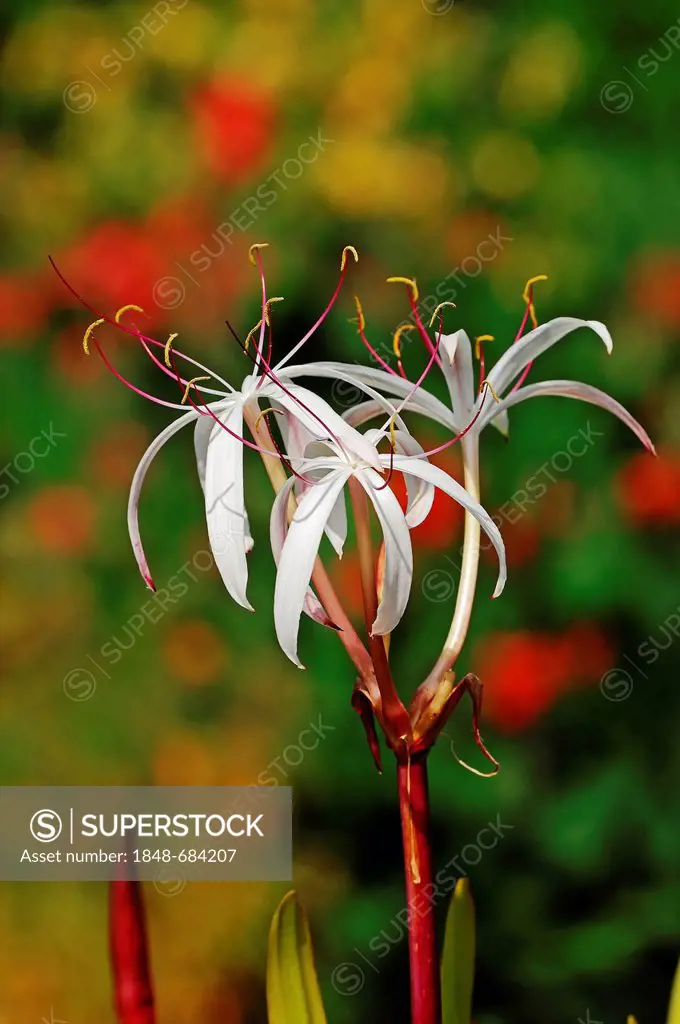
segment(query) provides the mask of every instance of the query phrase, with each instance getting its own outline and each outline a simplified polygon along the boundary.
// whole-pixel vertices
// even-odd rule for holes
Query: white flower
[[[389,474],[392,470],[404,473],[409,487],[409,503],[405,514],[389,485],[389,477],[384,479],[369,462],[331,450],[334,446],[328,444],[328,454],[300,460],[295,466],[295,471],[306,479],[301,498],[289,525],[288,520],[289,498],[297,478],[291,477],[277,495],[271,514],[271,544],[278,567],[274,603],[275,627],[280,646],[294,663],[302,667],[297,654],[297,642],[300,616],[311,597],[309,586],[320,542],[325,530],[330,535],[336,549],[341,552],[346,532],[344,489],[350,478],[357,480],[373,506],[381,527],[385,549],[385,559],[382,596],[371,630],[373,636],[389,634],[401,619],[409,599],[413,570],[413,559],[409,530],[423,521],[430,510],[435,486],[464,507],[486,532],[497,551],[500,566],[495,596],[501,594],[506,578],[505,552],[500,533],[488,513],[449,475],[423,458],[421,447],[404,431],[394,431],[395,452],[377,455],[381,468]],[[384,436],[380,431],[369,431],[364,438],[376,442]]]
[[[417,387],[401,376],[384,370],[340,363],[327,363],[322,367],[288,366],[285,372],[291,379],[313,373],[349,382],[373,397],[376,390],[401,399],[399,409],[425,415],[452,431],[462,446],[465,488],[474,501],[479,501],[479,436],[489,423],[508,434],[508,409],[526,399],[549,395],[578,399],[605,409],[613,414],[632,430],[650,452],[654,453],[654,446],[641,424],[617,401],[599,389],[578,381],[554,380],[524,385],[524,380],[535,358],[578,328],[587,326],[603,340],[608,353],[612,352],[612,340],[606,327],[601,322],[562,317],[536,327],[522,339],[518,338],[499,359],[484,382],[475,387],[471,342],[463,330],[440,338],[436,358],[446,380],[451,402],[451,409],[421,386]],[[466,637],[475,593],[480,545],[479,523],[469,514],[465,522],[464,553],[454,615],[444,648],[422,689],[424,694],[434,694],[444,673],[455,661]],[[376,402],[370,399],[353,408],[350,418],[355,425],[381,412]],[[525,296],[527,310],[520,334],[530,312],[535,323],[530,281]],[[425,333],[417,317],[419,331]]]

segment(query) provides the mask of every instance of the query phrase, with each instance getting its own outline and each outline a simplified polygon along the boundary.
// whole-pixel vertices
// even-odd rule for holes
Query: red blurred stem
[[[110,952],[113,982],[115,1011],[120,1024],[155,1024],[154,1001],[148,952],[145,917],[141,886],[137,880],[117,879],[111,883],[109,907],[110,919]]]
[[[429,833],[429,806],[426,755],[421,755],[406,763],[398,763],[398,787],[402,829],[407,905],[409,917],[409,956],[410,960],[412,1024],[441,1024],[441,1005],[439,967],[436,948],[434,904],[430,895],[436,890],[432,877],[432,862]]]

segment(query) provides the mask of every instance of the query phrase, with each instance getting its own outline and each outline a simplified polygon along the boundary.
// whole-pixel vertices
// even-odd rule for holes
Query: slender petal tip
[[[145,573],[143,576],[145,582],[148,589],[155,593],[157,590],[155,583],[150,574]]]

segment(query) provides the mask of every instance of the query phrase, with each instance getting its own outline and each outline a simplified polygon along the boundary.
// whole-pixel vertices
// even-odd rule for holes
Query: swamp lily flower
[[[587,327],[601,338],[609,354],[612,350],[612,339],[605,325],[597,321],[560,317],[538,326],[533,299],[533,286],[542,276],[528,281],[523,297],[527,307],[515,341],[500,358],[485,378],[482,343],[489,337],[476,338],[475,348],[480,364],[479,382],[475,384],[472,343],[464,330],[441,336],[434,357],[444,376],[450,396],[450,408],[420,385],[416,389],[403,372],[399,339],[402,328],[395,336],[394,346],[399,372],[395,370],[372,349],[363,333],[364,323],[359,304],[359,335],[383,369],[335,362],[313,369],[304,365],[286,367],[290,379],[314,373],[345,381],[373,396],[376,390],[402,399],[401,410],[427,416],[453,432],[456,436],[427,455],[461,442],[465,487],[473,500],[479,501],[479,436],[489,423],[508,435],[508,409],[527,399],[543,396],[555,396],[577,399],[606,409],[628,426],[650,452],[654,454],[654,446],[641,424],[615,399],[591,385],[571,380],[553,380],[524,385],[535,358],[580,327]],[[445,672],[449,670],[460,652],[468,628],[476,584],[480,542],[479,522],[469,514],[466,518],[464,554],[455,612],[444,648],[421,691],[422,700],[432,699]],[[419,317],[417,306],[418,294],[415,282],[408,279],[392,279],[403,281],[408,287],[415,326],[431,353],[434,348]],[[348,417],[355,425],[382,413],[372,397],[353,408]],[[522,336],[530,317],[534,329]],[[439,314],[441,325],[441,306],[434,311],[430,326]]]

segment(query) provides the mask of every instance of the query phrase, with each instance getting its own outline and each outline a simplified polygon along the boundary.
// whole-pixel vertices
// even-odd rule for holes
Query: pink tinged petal
[[[382,469],[375,447],[361,434],[353,428],[321,398],[305,388],[291,385],[288,394],[275,384],[269,383],[261,389],[271,398],[275,400],[302,423],[317,438],[330,438],[341,443],[346,452],[353,454],[377,469]]]
[[[529,398],[544,396],[558,396],[580,400],[600,407],[611,413],[624,423],[639,439],[652,454],[656,454],[653,443],[640,423],[616,400],[604,392],[592,386],[579,382],[567,380],[553,380],[528,385],[508,395],[495,409],[503,411]]]
[[[150,590],[155,588],[143,547],[140,534],[138,516],[138,509],[141,490],[148,470],[155,456],[169,439],[185,426],[199,418],[199,414],[193,411],[189,411],[168,425],[151,443],[140,460],[132,480],[128,504],[128,529],[133,551],[140,572]]]
[[[385,557],[382,596],[371,630],[373,635],[384,635],[389,633],[397,626],[403,615],[409,599],[413,572],[413,558],[410,534],[403,512],[395,495],[384,483],[382,479],[371,471],[355,473],[372,503],[381,526],[385,548]]]
[[[329,473],[325,479],[308,491],[302,499],[290,524],[280,555],[274,595],[274,615],[276,634],[282,650],[293,663],[302,668],[297,652],[299,625],[318,549],[328,518],[335,503],[350,474],[349,468]]]
[[[241,442],[221,428],[219,424],[215,424],[208,443],[204,482],[206,513],[209,538],[215,561],[228,593],[240,605],[249,610],[253,610],[246,596],[248,572],[246,555],[248,540],[247,522],[245,513],[243,473],[243,446]],[[222,419],[226,426],[235,433],[241,435],[243,426],[242,403],[238,401]]]
[[[498,597],[504,588],[507,576],[507,570],[504,543],[497,527],[485,509],[455,480],[442,470],[428,462],[417,459],[408,459],[395,455],[393,468],[425,480],[446,493],[475,517],[492,542],[499,558],[499,573],[493,597]]]
[[[601,322],[568,317],[560,317],[539,326],[507,349],[495,365],[488,375],[489,383],[499,397],[512,383],[525,367],[550,347],[578,328],[587,327],[594,331],[603,341],[609,354],[614,346],[608,330]]]

